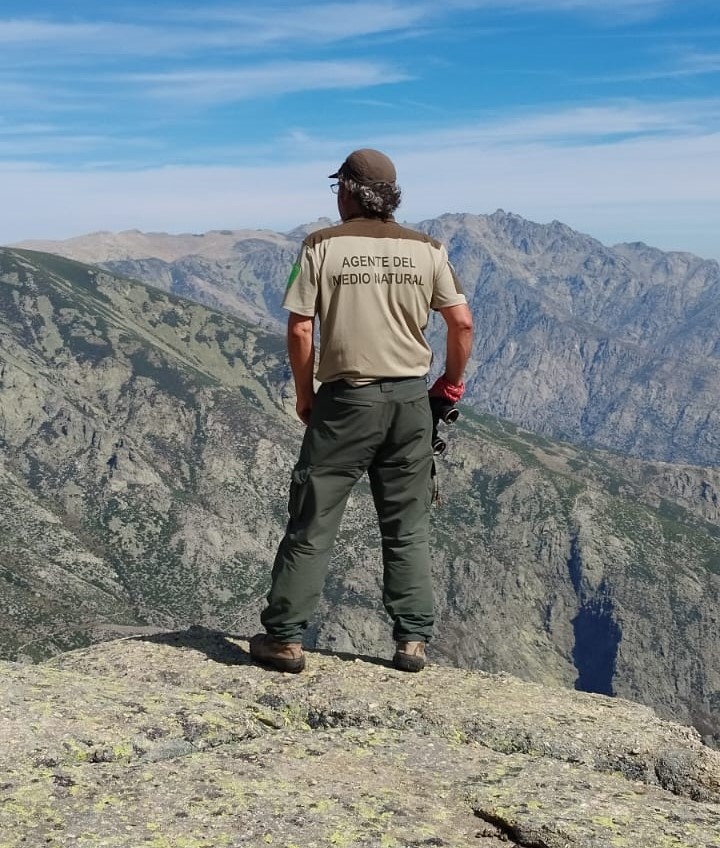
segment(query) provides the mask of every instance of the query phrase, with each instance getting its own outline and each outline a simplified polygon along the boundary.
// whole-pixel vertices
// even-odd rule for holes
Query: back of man
[[[288,349],[296,387],[298,416],[308,425],[290,486],[288,526],[275,558],[268,604],[261,617],[267,632],[251,639],[251,653],[258,661],[284,671],[299,671],[305,666],[301,638],[320,597],[333,545],[349,493],[357,480],[367,471],[381,532],[383,561],[383,603],[392,620],[397,649],[393,661],[397,669],[419,672],[425,661],[425,645],[432,635],[433,605],[428,538],[432,480],[431,416],[426,380],[432,354],[423,334],[431,308],[440,311],[448,326],[446,372],[431,390],[454,402],[462,395],[462,373],[470,353],[471,316],[444,247],[429,237],[398,225],[391,217],[400,200],[393,163],[381,152],[365,149],[351,154],[333,177],[338,178],[338,207],[343,223],[307,236],[290,276],[284,302],[289,312]],[[315,394],[313,379],[314,347],[313,334],[316,315],[320,323],[320,346],[317,376],[321,388]]]
[[[397,377],[426,376],[430,366],[431,352],[423,334],[431,310],[466,303],[465,298],[449,265],[446,251],[441,244],[423,234],[401,226],[393,221],[368,218],[353,218],[337,226],[318,231],[307,238],[302,249],[296,277],[290,283],[284,301],[284,307],[297,314],[311,316],[317,314],[320,322],[320,355],[316,379],[323,383],[341,379],[352,381]]]

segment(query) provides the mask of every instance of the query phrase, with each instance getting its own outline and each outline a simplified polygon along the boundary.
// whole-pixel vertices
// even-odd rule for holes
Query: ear
[[[352,197],[344,185],[340,182],[338,193],[336,197],[337,201],[337,206],[339,214],[342,220],[345,220],[352,215],[350,208]]]

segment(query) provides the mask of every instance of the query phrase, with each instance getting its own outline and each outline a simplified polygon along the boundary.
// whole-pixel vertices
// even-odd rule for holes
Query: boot
[[[257,662],[283,672],[300,673],[305,667],[305,657],[300,643],[291,643],[279,642],[269,635],[264,633],[259,633],[252,637],[249,643],[251,657]]]
[[[411,672],[419,672],[425,667],[425,641],[399,641],[393,659],[393,667],[399,670]]]

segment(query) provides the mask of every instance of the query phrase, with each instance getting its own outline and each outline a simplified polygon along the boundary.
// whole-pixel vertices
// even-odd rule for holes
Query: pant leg
[[[322,593],[334,542],[351,488],[362,473],[351,471],[343,473],[333,468],[310,468],[297,465],[293,471],[289,501],[289,520],[286,532],[279,546],[273,566],[271,590],[267,597],[268,605],[261,615],[261,620],[269,634],[280,641],[293,642],[300,641]]]
[[[261,620],[269,634],[280,641],[299,641],[319,601],[327,572],[334,542],[350,491],[372,461],[378,446],[384,440],[386,428],[386,404],[376,402],[377,392],[368,387],[355,390],[343,383],[323,385],[319,390],[297,463],[293,470],[288,507],[289,519],[286,531],[277,551],[272,572],[272,586],[267,597],[268,605],[261,615]]]
[[[385,442],[368,470],[381,532],[384,570],[383,602],[394,623],[393,635],[396,640],[416,640],[427,641],[431,638],[434,618],[429,539],[429,520],[432,495],[432,452],[431,443],[432,421],[427,394],[423,384],[422,396],[405,400],[397,398],[392,422]]]

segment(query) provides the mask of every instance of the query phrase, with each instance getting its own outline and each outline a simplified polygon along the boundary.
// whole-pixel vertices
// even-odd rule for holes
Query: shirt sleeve
[[[436,270],[432,296],[430,306],[434,310],[468,303],[454,269],[449,260],[446,248],[441,246]]]
[[[282,306],[289,311],[307,317],[313,317],[317,310],[318,286],[318,276],[316,272],[311,248],[304,244],[291,270],[287,284]]]

